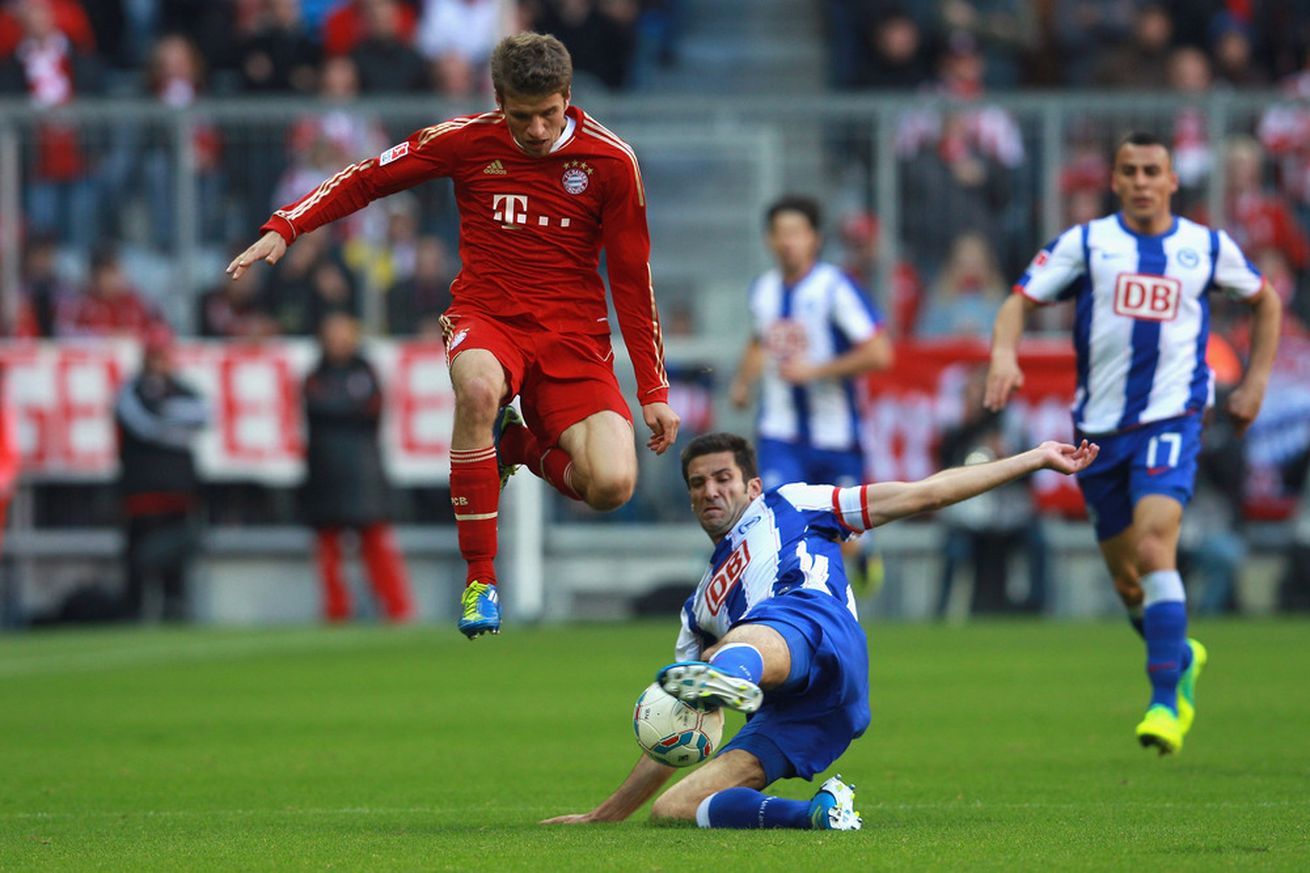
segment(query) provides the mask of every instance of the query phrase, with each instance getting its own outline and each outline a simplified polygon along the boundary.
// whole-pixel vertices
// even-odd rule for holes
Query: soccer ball
[[[723,732],[723,715],[721,710],[701,711],[669,694],[657,683],[652,683],[638,698],[634,712],[633,725],[638,743],[649,757],[661,763],[676,767],[684,767],[696,764],[710,757],[718,747]]]

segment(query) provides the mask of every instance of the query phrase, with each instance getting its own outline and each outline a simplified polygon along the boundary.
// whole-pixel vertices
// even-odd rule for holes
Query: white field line
[[[321,650],[343,650],[397,645],[414,639],[406,632],[340,633],[327,629],[321,632],[298,631],[287,635],[276,634],[220,639],[173,637],[167,639],[144,641],[129,647],[45,653],[25,653],[15,659],[0,654],[0,678],[8,677],[111,670],[126,667],[186,662],[223,661],[266,654]]]

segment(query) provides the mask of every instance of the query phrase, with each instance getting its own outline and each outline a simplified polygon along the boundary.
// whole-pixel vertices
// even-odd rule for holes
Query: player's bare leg
[[[763,794],[761,790],[768,784],[768,777],[760,761],[751,753],[742,749],[731,749],[714,758],[673,786],[655,801],[651,813],[653,821],[696,821],[702,828],[778,828],[855,830],[861,827],[860,815],[853,809],[854,797],[852,789],[838,777],[826,780],[811,801],[791,800]]]
[[[451,364],[450,373],[455,396],[455,412],[451,446],[451,496],[461,554],[469,566],[459,628],[471,639],[483,633],[497,633],[501,624],[494,564],[497,548],[497,531],[500,473],[491,432],[506,391],[504,369],[490,352],[480,349],[469,349],[457,355]]]
[[[633,428],[626,418],[610,409],[593,414],[566,429],[560,436],[559,447],[573,460],[568,483],[587,505],[599,511],[608,511],[620,507],[631,498],[637,480],[637,463]]]

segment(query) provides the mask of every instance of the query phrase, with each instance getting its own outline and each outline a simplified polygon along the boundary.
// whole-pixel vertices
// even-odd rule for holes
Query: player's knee
[[[599,511],[611,511],[625,504],[631,498],[635,488],[635,476],[613,473],[594,477],[586,491],[585,498],[590,507]]]
[[[481,377],[471,377],[462,380],[455,387],[455,397],[457,409],[461,414],[477,420],[485,420],[489,422],[493,420],[499,408],[503,386],[493,379]]]
[[[667,792],[656,800],[651,809],[651,821],[694,821],[699,798],[693,799],[688,799],[680,797],[677,792]]]

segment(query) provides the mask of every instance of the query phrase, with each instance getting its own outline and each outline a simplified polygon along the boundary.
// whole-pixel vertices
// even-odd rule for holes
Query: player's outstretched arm
[[[744,409],[749,405],[752,389],[762,373],[765,361],[765,355],[762,343],[758,337],[753,336],[747,343],[737,367],[736,374],[730,388],[730,399],[735,408]]]
[[[272,265],[277,263],[285,254],[287,250],[287,244],[280,234],[275,231],[268,231],[256,242],[235,258],[226,269],[226,273],[234,280],[239,278],[255,262],[262,260]]]
[[[1266,280],[1260,292],[1252,301],[1253,316],[1251,334],[1251,348],[1249,362],[1242,381],[1229,397],[1226,406],[1236,423],[1239,436],[1252,423],[1260,410],[1270,374],[1278,343],[1281,321],[1281,303],[1277,293]]]
[[[999,486],[1042,469],[1048,469],[1068,475],[1084,470],[1095,460],[1100,447],[1085,440],[1078,446],[1049,440],[1026,452],[992,462],[948,469],[913,483],[886,482],[866,486],[866,499],[872,526],[927,511],[934,511],[993,489]]]
[[[542,820],[539,824],[581,824],[603,822],[618,822],[626,819],[654,795],[675,772],[675,768],[657,762],[643,754],[622,785],[607,799],[591,811],[584,813],[562,815]]]
[[[1012,394],[1023,386],[1024,378],[1018,363],[1017,348],[1022,335],[1027,314],[1035,305],[1019,294],[1014,293],[1002,304],[994,322],[991,349],[991,361],[985,386],[984,405],[987,409],[995,411],[1003,409]]]

